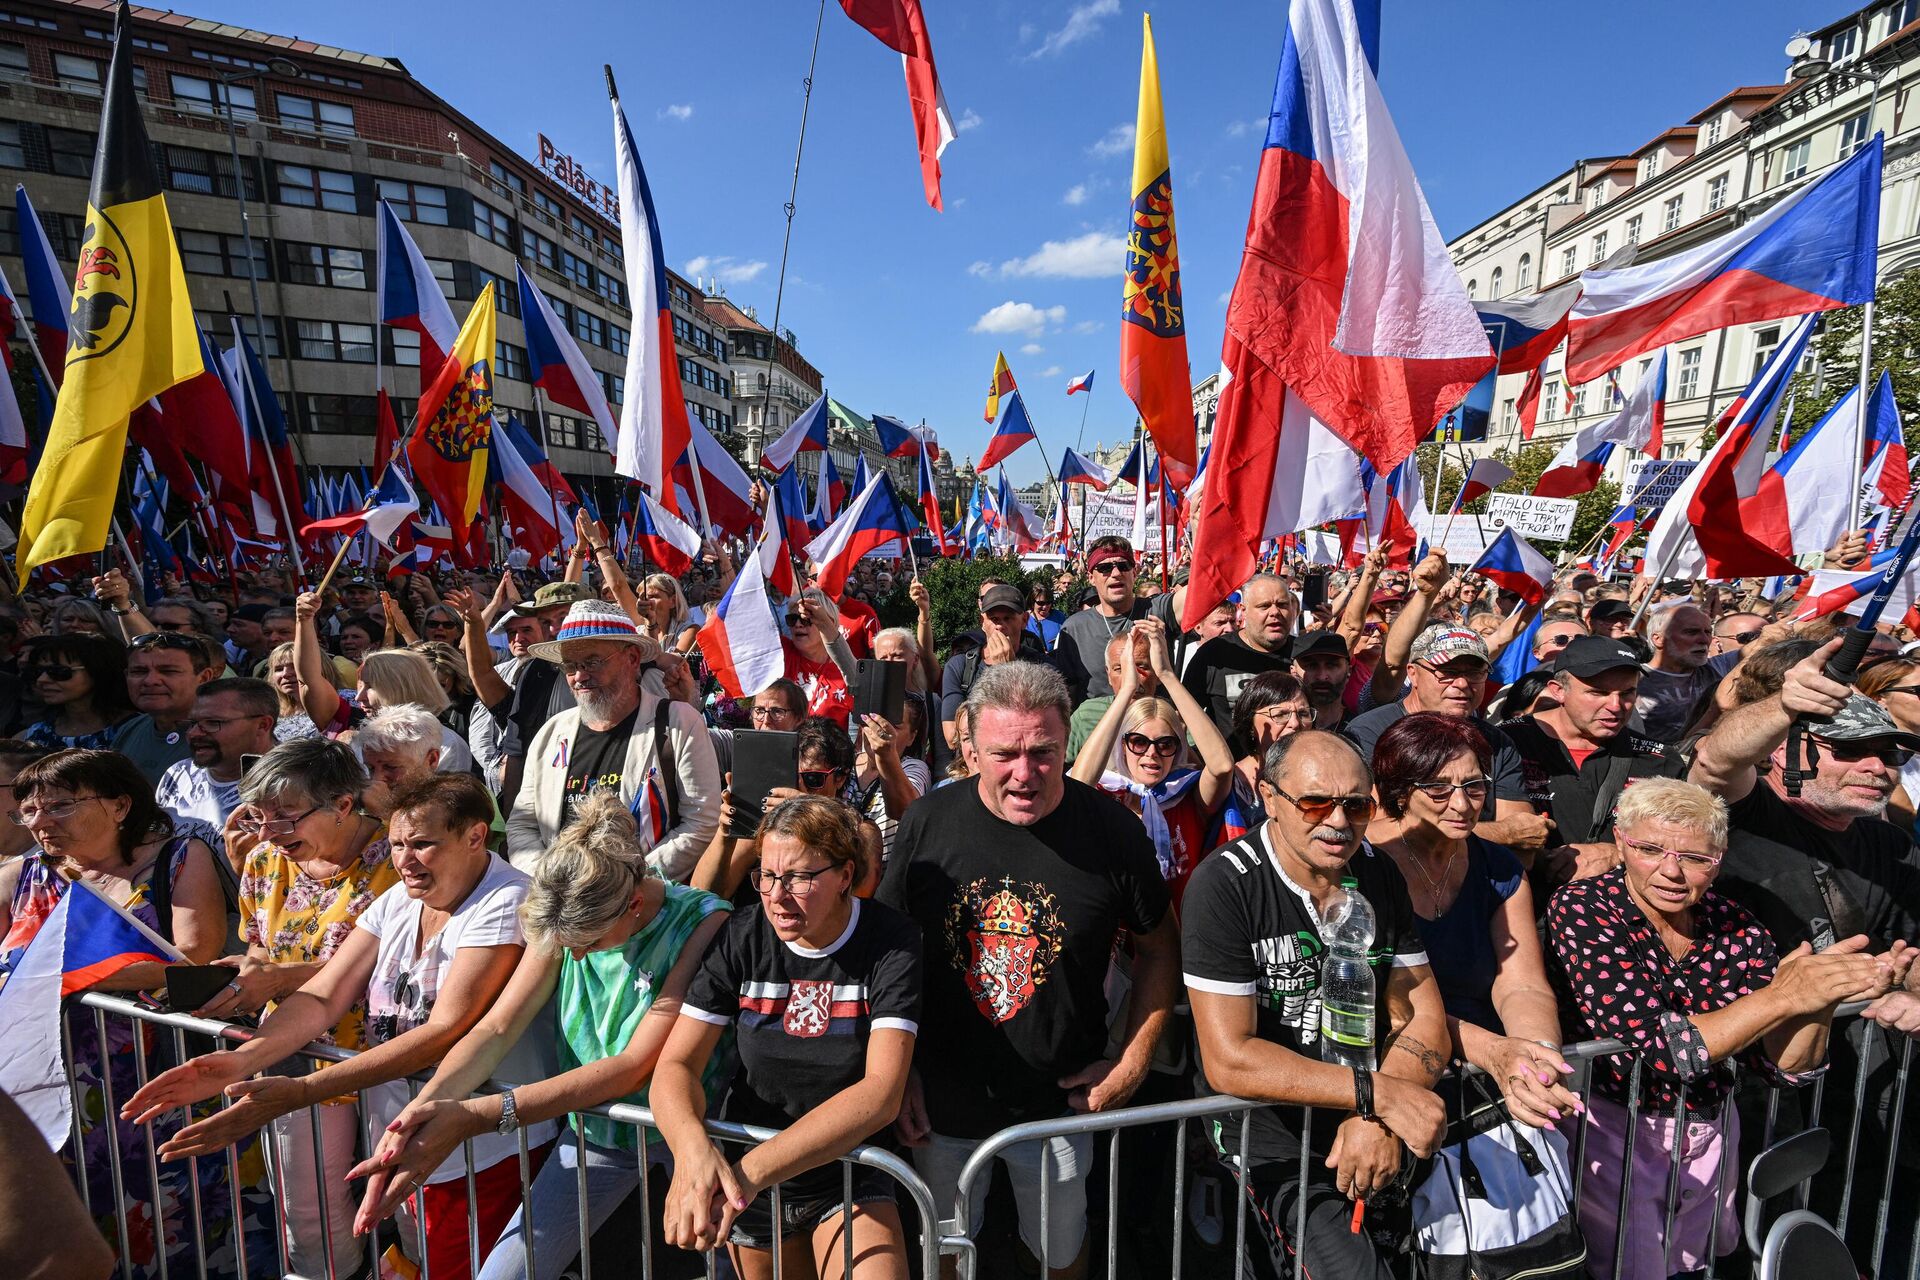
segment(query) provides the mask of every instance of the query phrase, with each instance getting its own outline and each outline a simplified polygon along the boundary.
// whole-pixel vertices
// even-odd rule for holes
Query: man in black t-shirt
[[[1426,1156],[1438,1145],[1445,1122],[1444,1106],[1433,1090],[1450,1048],[1443,1003],[1419,936],[1406,884],[1389,857],[1363,848],[1362,831],[1373,810],[1370,771],[1348,740],[1324,731],[1307,731],[1282,740],[1265,757],[1259,788],[1269,818],[1259,828],[1201,861],[1183,898],[1182,953],[1204,1084],[1217,1093],[1290,1105],[1253,1111],[1247,1140],[1249,1189],[1263,1212],[1248,1216],[1276,1276],[1293,1250],[1303,1248],[1307,1275],[1382,1276],[1390,1274],[1372,1230],[1404,1234],[1405,1217],[1381,1211],[1366,1218],[1367,1234],[1351,1230],[1353,1204],[1388,1186],[1401,1172],[1407,1151]],[[1376,1071],[1322,1061],[1320,979],[1324,952],[1320,918],[1349,878],[1374,911]],[[1308,1185],[1300,1186],[1303,1107],[1318,1108],[1309,1136]],[[1304,1243],[1291,1237],[1303,1191],[1309,1220]]]
[[[1279,576],[1257,572],[1241,589],[1242,619],[1240,630],[1208,640],[1196,649],[1182,674],[1182,683],[1201,701],[1223,736],[1231,733],[1234,707],[1246,682],[1267,671],[1288,671],[1291,665],[1292,629],[1299,610],[1296,599]]]
[[[902,818],[878,897],[916,920],[925,943],[924,1013],[900,1129],[939,1204],[952,1204],[962,1166],[981,1139],[1012,1124],[1122,1106],[1143,1081],[1178,991],[1178,942],[1164,882],[1143,824],[1121,804],[1066,776],[1064,759],[1069,708],[1067,684],[1049,665],[1013,661],[982,670],[967,699],[979,775],[916,800]],[[1001,1156],[1013,1184],[1023,1243],[1054,1275],[1079,1275],[1085,1263],[1086,1188],[1092,1141],[1076,1135],[1038,1144],[1019,1145]],[[1117,933],[1133,953],[1131,994],[1118,1059],[1107,1060],[1108,1009],[1104,986]],[[971,1203],[977,1229],[983,1216],[986,1186],[975,1183]],[[1042,1239],[1041,1177],[1050,1181],[1046,1239]]]

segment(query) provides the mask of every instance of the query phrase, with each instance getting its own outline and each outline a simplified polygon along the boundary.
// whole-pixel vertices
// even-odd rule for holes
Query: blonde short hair
[[[1648,778],[1636,781],[1623,792],[1616,806],[1614,821],[1617,830],[1631,829],[1646,821],[1665,821],[1702,832],[1714,852],[1723,851],[1727,845],[1729,825],[1727,806],[1719,797],[1694,783],[1672,778]]]

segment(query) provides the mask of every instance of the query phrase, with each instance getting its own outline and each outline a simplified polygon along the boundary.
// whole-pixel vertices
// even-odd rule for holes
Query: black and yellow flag
[[[22,580],[33,567],[65,556],[102,551],[107,543],[131,412],[153,396],[204,371],[182,264],[163,195],[153,172],[148,139],[134,91],[129,9],[120,5],[70,313],[65,372],[42,457],[32,476],[22,518],[17,563]]]

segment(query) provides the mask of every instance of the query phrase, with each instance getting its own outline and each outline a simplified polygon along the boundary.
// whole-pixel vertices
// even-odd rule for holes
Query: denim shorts
[[[782,1241],[810,1236],[814,1228],[841,1212],[848,1199],[842,1168],[838,1163],[820,1169],[810,1170],[781,1185],[780,1221]],[[736,1246],[769,1251],[774,1248],[771,1189],[762,1193],[735,1219],[729,1241]],[[886,1172],[858,1165],[853,1168],[851,1198],[852,1204],[897,1203],[897,1183]]]

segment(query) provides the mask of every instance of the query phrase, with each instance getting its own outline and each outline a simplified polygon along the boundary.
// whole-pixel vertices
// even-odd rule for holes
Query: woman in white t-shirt
[[[529,879],[487,849],[493,803],[484,786],[468,774],[435,774],[398,795],[389,822],[392,861],[401,878],[360,916],[351,935],[298,991],[281,1001],[252,1040],[235,1049],[203,1055],[158,1076],[129,1100],[122,1114],[141,1123],[163,1111],[226,1093],[234,1105],[180,1131],[158,1152],[164,1160],[211,1154],[249,1137],[277,1116],[365,1091],[371,1127],[382,1130],[408,1101],[404,1077],[433,1067],[481,1017],[503,990],[525,946],[519,914]],[[463,1280],[468,1274],[467,1162],[457,1153],[428,1174],[413,1199],[414,1212],[424,1218],[430,1273],[440,1280]],[[495,1135],[472,1142],[476,1216],[482,1238],[491,1243],[519,1203],[518,1138]],[[366,1051],[307,1075],[247,1077],[278,1064],[333,1026],[363,999],[366,1006]],[[527,1136],[537,1160],[554,1134],[549,1124]],[[403,1247],[417,1251],[418,1230],[402,1230]]]

